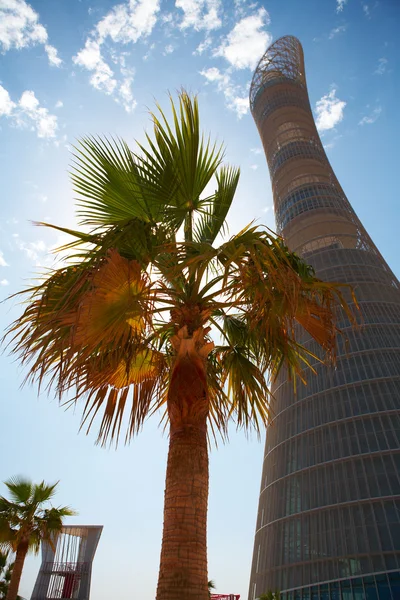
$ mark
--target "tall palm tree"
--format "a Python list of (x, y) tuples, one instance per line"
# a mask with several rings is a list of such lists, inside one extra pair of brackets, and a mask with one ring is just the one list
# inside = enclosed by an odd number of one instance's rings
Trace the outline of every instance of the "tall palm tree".
[(64, 517), (75, 514), (69, 507), (47, 508), (43, 505), (49, 502), (54, 495), (58, 483), (47, 485), (44, 481), (38, 484), (34, 484), (26, 478), (16, 477), (5, 482), (10, 495), (10, 499), (0, 496), (0, 549), (15, 552), (15, 560), (9, 580), (6, 600), (16, 600), (25, 559), (29, 552), (38, 553), (42, 541), (47, 542), (53, 545), (54, 537), (61, 530)]
[(27, 380), (54, 388), (60, 396), (74, 388), (73, 403), (84, 397), (83, 424), (89, 428), (101, 413), (98, 443), (118, 438), (126, 415), (126, 440), (139, 431), (147, 417), (161, 408), (170, 437), (166, 479), (163, 536), (156, 600), (208, 600), (206, 536), (208, 491), (208, 440), (219, 434), (226, 436), (228, 423), (232, 418), (239, 428), (253, 427), (259, 432), (268, 419), (271, 394), (265, 376), (274, 377), (285, 362), (290, 377), (304, 379), (303, 368), (312, 369), (310, 361), (316, 358), (295, 341), (295, 326), (300, 323), (331, 357), (335, 354), (336, 327), (334, 314), (337, 301), (352, 318), (338, 286), (315, 279), (313, 269), (288, 250), (281, 239), (265, 228), (250, 225), (224, 242), (222, 236), (226, 233), (225, 220), (239, 181), (239, 169), (222, 165), (223, 149), (201, 136), (197, 101), (182, 91), (177, 108), (171, 99), (172, 126), (160, 108), (158, 115), (152, 114), (154, 137), (147, 136), (147, 144), (132, 152), (124, 141), (86, 137), (75, 150), (72, 179), (78, 198), (78, 214), (86, 232), (49, 225), (76, 238), (62, 249), (69, 252), (69, 263), (53, 271), (45, 280), (29, 290), (29, 301), (21, 317), (9, 328), (14, 350), (30, 368)]

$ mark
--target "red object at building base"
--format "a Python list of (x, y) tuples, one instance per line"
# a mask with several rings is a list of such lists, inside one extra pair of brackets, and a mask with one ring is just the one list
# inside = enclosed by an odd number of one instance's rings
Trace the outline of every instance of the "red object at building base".
[(240, 599), (240, 595), (230, 594), (211, 594), (211, 600), (238, 600)]

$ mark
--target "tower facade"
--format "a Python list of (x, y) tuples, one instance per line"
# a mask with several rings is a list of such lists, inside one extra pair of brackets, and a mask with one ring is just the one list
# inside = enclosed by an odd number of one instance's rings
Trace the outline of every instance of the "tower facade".
[(61, 533), (57, 537), (52, 547), (48, 544), (42, 544), (42, 562), (31, 598), (31, 600), (68, 599), (89, 600), (92, 564), (103, 526), (63, 526)]
[[(277, 230), (291, 248), (312, 264), (321, 279), (352, 284), (360, 307), (361, 326), (354, 330), (342, 316), (338, 325), (347, 336), (347, 343), (340, 338), (336, 368), (315, 363), (316, 374), (306, 373), (308, 384), (298, 386), (296, 393), (282, 370), (274, 386), (273, 422), (267, 431), (249, 594), (251, 600), (270, 590), (280, 590), (282, 600), (400, 600), (400, 294), (398, 282), (360, 222), (345, 195), (328, 161), (314, 122), (307, 91), (302, 46), (296, 38), (287, 35), (272, 44), (260, 61), (254, 75), (250, 91), (250, 105), (265, 151), (272, 183)], [(303, 332), (299, 332), (300, 342), (318, 354), (316, 344)]]

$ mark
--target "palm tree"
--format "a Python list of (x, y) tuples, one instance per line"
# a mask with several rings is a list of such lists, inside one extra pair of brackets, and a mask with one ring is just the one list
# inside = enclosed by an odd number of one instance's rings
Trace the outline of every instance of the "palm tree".
[(214, 580), (209, 580), (208, 583), (208, 595), (210, 599), (211, 597), (212, 593), (212, 589), (213, 590), (216, 588)]
[(280, 591), (275, 591), (269, 590), (261, 595), (258, 599), (259, 600), (280, 600), (281, 596), (280, 595)]
[[(6, 600), (8, 590), (11, 578), (14, 562), (10, 562), (10, 554), (8, 551), (4, 552), (0, 550), (0, 600)], [(17, 595), (17, 600), (24, 600), (21, 596)]]
[(7, 593), (8, 588), (11, 577), (12, 568), (13, 564), (9, 562), (9, 552), (2, 552), (0, 549), (0, 600), (5, 600)]
[(84, 397), (82, 425), (89, 427), (102, 412), (97, 442), (117, 441), (126, 415), (126, 442), (141, 428), (146, 418), (161, 408), (169, 434), (162, 547), (156, 600), (208, 600), (206, 536), (208, 491), (208, 440), (220, 434), (226, 437), (228, 422), (233, 418), (238, 428), (255, 428), (258, 433), (268, 420), (271, 394), (265, 376), (274, 377), (284, 363), (294, 382), (316, 357), (295, 341), (295, 325), (300, 323), (331, 357), (335, 354), (336, 329), (334, 312), (337, 301), (352, 318), (338, 286), (315, 279), (313, 269), (288, 250), (281, 239), (265, 228), (250, 225), (224, 242), (221, 237), (226, 233), (225, 220), (239, 181), (239, 169), (222, 165), (223, 150), (200, 135), (198, 103), (182, 91), (177, 109), (172, 101), (172, 127), (159, 106), (159, 116), (152, 114), (154, 138), (147, 136), (148, 147), (138, 144), (138, 152), (132, 152), (124, 141), (86, 137), (75, 150), (72, 179), (78, 196), (78, 214), (86, 232), (49, 225), (76, 238), (62, 249), (69, 253), (69, 261), (29, 290), (30, 297), (22, 316), (9, 328), (13, 349), (30, 368), (27, 380), (53, 388), (61, 396), (74, 388), (73, 403)]
[(53, 545), (54, 536), (61, 531), (64, 517), (75, 514), (69, 507), (49, 508), (43, 507), (53, 496), (58, 483), (49, 486), (43, 481), (36, 485), (27, 479), (20, 477), (15, 477), (5, 482), (11, 499), (0, 496), (0, 549), (15, 552), (15, 562), (12, 568), (7, 591), (6, 600), (16, 600), (25, 559), (29, 551), (38, 553), (42, 541)]

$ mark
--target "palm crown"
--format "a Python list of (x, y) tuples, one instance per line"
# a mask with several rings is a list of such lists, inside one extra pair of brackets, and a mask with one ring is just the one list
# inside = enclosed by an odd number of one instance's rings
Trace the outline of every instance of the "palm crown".
[[(239, 170), (221, 165), (223, 150), (200, 137), (197, 101), (182, 93), (179, 100), (179, 112), (173, 108), (174, 131), (160, 109), (161, 121), (153, 114), (155, 140), (147, 136), (150, 150), (140, 146), (141, 155), (131, 152), (124, 142), (89, 138), (83, 140), (76, 152), (73, 181), (80, 196), (78, 203), (81, 224), (91, 228), (89, 234), (52, 226), (77, 238), (63, 249), (80, 248), (71, 253), (68, 265), (54, 271), (44, 282), (31, 289), (31, 302), (10, 330), (23, 362), (31, 361), (30, 380), (41, 380), (47, 374), (60, 395), (75, 386), (74, 401), (86, 395), (84, 419), (90, 425), (96, 413), (103, 411), (98, 441), (119, 436), (122, 417), (129, 404), (128, 438), (141, 427), (145, 418), (165, 403), (181, 341), (197, 335), (195, 344), (207, 358), (208, 415), (218, 431), (225, 432), (228, 420), (233, 416), (239, 426), (258, 425), (267, 421), (269, 391), (264, 374), (276, 374), (285, 359), (292, 375), (301, 375), (301, 367), (308, 364), (309, 353), (295, 342), (295, 322), (302, 324), (327, 352), (334, 354), (336, 329), (332, 313), (336, 299), (348, 310), (338, 287), (315, 279), (313, 270), (287, 249), (282, 240), (263, 227), (250, 226), (217, 247), (214, 240), (221, 233), (238, 184)], [(201, 195), (214, 176), (216, 181), (216, 192), (205, 197)]]
[[(265, 228), (251, 224), (224, 242), (221, 238), (239, 180), (239, 169), (222, 165), (223, 150), (201, 136), (197, 101), (182, 91), (177, 109), (172, 102), (172, 127), (159, 107), (159, 117), (153, 114), (154, 138), (147, 137), (148, 148), (138, 144), (138, 153), (132, 152), (122, 140), (85, 138), (75, 152), (72, 179), (78, 195), (78, 213), (86, 233), (50, 225), (76, 238), (63, 249), (70, 253), (67, 265), (53, 271), (47, 279), (29, 290), (30, 298), (21, 318), (10, 327), (13, 348), (30, 367), (28, 380), (54, 387), (59, 394), (75, 389), (71, 402), (84, 398), (83, 422), (90, 428), (97, 415), (102, 414), (98, 438), (101, 444), (120, 435), (124, 413), (128, 412), (127, 440), (140, 429), (146, 417), (161, 408), (169, 424), (170, 441), (165, 498), (163, 539), (157, 600), (175, 600), (177, 596), (192, 600), (207, 600), (206, 522), (208, 485), (207, 421), (213, 433), (226, 434), (228, 422), (232, 417), (239, 426), (260, 428), (268, 420), (270, 392), (265, 375), (275, 376), (285, 361), (292, 380), (302, 376), (302, 367), (310, 365), (311, 353), (297, 344), (294, 330), (298, 323), (334, 358), (336, 337), (335, 312), (338, 303), (352, 320), (352, 316), (338, 286), (318, 280), (310, 267), (288, 249), (281, 239)], [(216, 191), (206, 195), (214, 181)]]
[(10, 495), (10, 500), (4, 497), (0, 497), (0, 548), (17, 552), (19, 545), (25, 541), (28, 545), (28, 550), (38, 553), (41, 541), (45, 540), (52, 545), (54, 536), (61, 530), (64, 517), (75, 514), (69, 507), (48, 508), (43, 506), (54, 496), (58, 483), (49, 486), (43, 482), (35, 484), (25, 478), (14, 478), (5, 482)]

